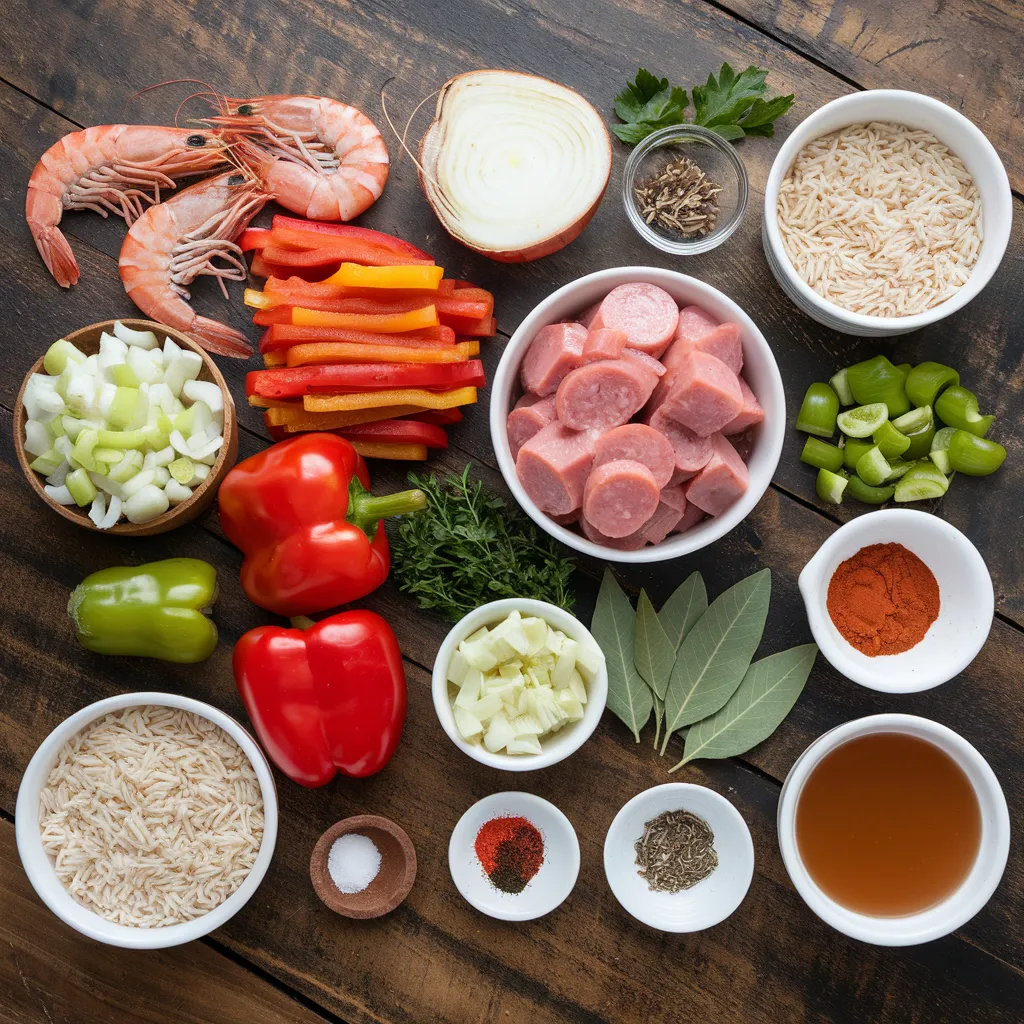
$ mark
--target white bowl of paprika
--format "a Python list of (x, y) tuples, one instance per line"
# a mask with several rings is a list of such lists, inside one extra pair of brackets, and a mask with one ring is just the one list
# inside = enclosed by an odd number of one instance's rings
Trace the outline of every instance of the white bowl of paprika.
[(976, 657), (988, 637), (994, 614), (994, 595), (991, 579), (983, 558), (971, 541), (952, 525), (929, 513), (907, 509), (887, 509), (865, 514), (837, 529), (806, 565), (798, 578), (813, 637), (827, 660), (843, 675), (865, 687), (889, 693), (917, 692), (940, 685), (962, 672)]

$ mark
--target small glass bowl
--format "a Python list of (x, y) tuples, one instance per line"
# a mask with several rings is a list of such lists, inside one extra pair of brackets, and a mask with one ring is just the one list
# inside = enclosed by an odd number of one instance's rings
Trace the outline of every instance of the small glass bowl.
[[(622, 184), (622, 198), (627, 217), (639, 235), (649, 243), (665, 252), (681, 255), (699, 254), (714, 249), (734, 233), (743, 218), (748, 203), (748, 179), (744, 164), (733, 146), (715, 132), (697, 125), (684, 124), (666, 127), (648, 136), (634, 148), (625, 165)], [(637, 182), (658, 175), (665, 165), (683, 156), (689, 156), (721, 190), (718, 195), (719, 214), (714, 229), (706, 235), (684, 238), (652, 223), (647, 225), (638, 208), (633, 194)]]

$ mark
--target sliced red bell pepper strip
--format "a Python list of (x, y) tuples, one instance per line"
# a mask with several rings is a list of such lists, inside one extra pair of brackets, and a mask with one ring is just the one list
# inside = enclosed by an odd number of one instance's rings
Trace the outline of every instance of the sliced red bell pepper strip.
[(273, 308), (263, 309), (258, 309), (253, 316), (253, 323), (258, 326), (262, 326), (266, 327), (275, 324), (290, 324), (292, 320), (292, 307), (288, 305), (282, 305)]
[[(434, 260), (428, 256), (418, 257), (396, 251), (392, 248), (353, 234), (342, 235), (323, 232), (312, 235), (308, 232), (286, 228), (274, 228), (271, 248), (277, 253), (303, 253), (314, 252), (329, 256), (330, 261), (351, 262), (375, 266), (400, 265), (434, 265)], [(275, 255), (265, 254), (276, 262), (290, 262)]]
[(479, 354), (480, 346), (478, 341), (470, 341), (451, 346), (414, 346), (330, 343), (302, 344), (268, 353), (264, 356), (265, 366), (279, 366), (286, 365), (292, 367), (341, 363), (450, 363), (463, 362)]
[(440, 392), (412, 388), (334, 395), (307, 395), (303, 397), (303, 407), (308, 412), (329, 412), (350, 411), (400, 405), (411, 405), (426, 409), (445, 409), (460, 405), (473, 404), (477, 399), (477, 387), (462, 387)]
[(492, 316), (488, 316), (476, 321), (468, 320), (460, 317), (446, 316), (445, 323), (453, 329), (457, 335), (476, 337), (491, 337), (497, 332), (497, 320)]
[(429, 452), (425, 445), (419, 444), (368, 442), (355, 440), (351, 442), (358, 453), (365, 458), (372, 458), (386, 460), (411, 461), (426, 461)]
[(321, 365), (290, 367), (283, 369), (250, 371), (246, 378), (246, 394), (272, 399), (287, 399), (313, 394), (345, 394), (356, 392), (418, 388), (447, 391), (457, 387), (482, 387), (485, 383), (483, 364), (479, 359), (451, 364), (382, 363)]
[(392, 757), (402, 734), (407, 708), (406, 683), (401, 653), (393, 631), (377, 613), (361, 609), (341, 612), (303, 630), (264, 625), (242, 635), (233, 652), (233, 672), (239, 692), (262, 745), (278, 768), (293, 781), (307, 787), (323, 786), (338, 774), (360, 778), (380, 771)]
[(458, 423), (462, 421), (464, 417), (461, 409), (457, 407), (440, 410), (426, 410), (413, 414), (411, 418), (413, 418), (421, 422), (442, 425), (449, 425)]
[(238, 239), (238, 245), (243, 251), (260, 250), (270, 243), (271, 239), (271, 230), (266, 228), (249, 227), (242, 232)]
[(313, 233), (346, 236), (363, 240), (419, 260), (433, 261), (430, 255), (402, 239), (382, 232), (355, 225), (309, 220), (277, 214), (273, 217), (272, 224), (275, 229), (291, 229)]
[(343, 343), (377, 345), (400, 345), (406, 347), (452, 347), (455, 343), (455, 333), (449, 328), (442, 326), (424, 328), (416, 331), (382, 334), (370, 331), (331, 327), (314, 327), (278, 324), (272, 324), (261, 339), (259, 351), (263, 353), (306, 343)]
[(333, 431), (352, 441), (404, 444), (421, 444), (431, 448), (442, 449), (448, 446), (447, 434), (441, 426), (412, 419), (388, 419), (340, 429)]

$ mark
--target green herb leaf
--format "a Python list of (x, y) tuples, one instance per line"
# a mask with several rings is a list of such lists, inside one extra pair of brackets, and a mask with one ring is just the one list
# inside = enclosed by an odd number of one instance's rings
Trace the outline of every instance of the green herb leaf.
[(695, 571), (678, 587), (661, 608), (658, 617), (676, 652), (692, 627), (708, 609), (708, 601), (705, 585), (701, 574)]
[(735, 693), (719, 711), (692, 726), (687, 732), (683, 759), (669, 771), (674, 771), (695, 758), (723, 758), (743, 754), (769, 737), (787, 716), (802, 692), (818, 652), (817, 646), (813, 643), (794, 648), (759, 660), (750, 666)]
[(764, 569), (738, 583), (717, 598), (687, 635), (679, 651), (666, 696), (666, 731), (660, 750), (664, 753), (672, 732), (712, 715), (723, 707), (739, 686), (762, 637), (770, 598), (770, 570)]
[(669, 125), (685, 123), (684, 112), (689, 102), (686, 91), (679, 87), (670, 89), (668, 79), (659, 79), (641, 67), (633, 83), (628, 84), (615, 98), (615, 112), (624, 124), (613, 126), (613, 130), (619, 139), (628, 144), (635, 144), (653, 132)]
[(708, 127), (738, 123), (744, 112), (759, 98), (764, 96), (767, 71), (750, 66), (738, 76), (727, 62), (722, 65), (717, 79), (710, 73), (705, 86), (695, 86), (693, 90), (695, 111), (694, 118), (695, 123)]
[(565, 558), (557, 542), (539, 531), (535, 524), (519, 511), (508, 508), (503, 499), (485, 490), (481, 481), (470, 481), (468, 465), (461, 476), (409, 475), (409, 482), (427, 494), (427, 508), (390, 526), (392, 575), (402, 591), (414, 595), (420, 608), (434, 610), (452, 622), (484, 603), (508, 597), (530, 597), (571, 609), (575, 600), (569, 585), (575, 563)]
[(795, 100), (794, 94), (789, 94), (785, 96), (778, 96), (769, 100), (757, 99), (743, 116), (740, 123), (743, 132), (749, 136), (773, 137), (774, 131), (773, 122), (788, 111)]
[(657, 750), (659, 746), (662, 725), (664, 721), (665, 709), (665, 705), (664, 700), (654, 693), (652, 693), (653, 714), (655, 725), (655, 732), (653, 744), (653, 749)]
[(638, 744), (640, 732), (649, 719), (653, 708), (652, 693), (636, 669), (634, 656), (636, 627), (635, 623), (636, 613), (610, 570), (606, 568), (599, 593), (591, 626), (591, 630), (605, 654), (608, 677), (607, 707), (630, 729)]
[(676, 656), (676, 649), (664, 629), (646, 592), (641, 589), (636, 614), (634, 661), (637, 670), (657, 697), (664, 699)]

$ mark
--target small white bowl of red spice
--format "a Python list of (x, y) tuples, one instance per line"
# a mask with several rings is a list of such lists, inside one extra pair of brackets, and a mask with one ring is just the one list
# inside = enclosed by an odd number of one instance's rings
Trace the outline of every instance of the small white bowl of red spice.
[(981, 554), (964, 534), (937, 516), (911, 509), (886, 509), (863, 515), (839, 528), (820, 548), (800, 573), (799, 584), (814, 639), (830, 664), (848, 678), (868, 688), (891, 693), (917, 692), (935, 687), (955, 677), (974, 660), (988, 637), (994, 614), (994, 595), (990, 575)]
[(494, 794), (477, 802), (466, 811), (453, 830), (449, 845), (449, 866), (453, 881), (461, 894), (474, 908), (493, 918), (509, 921), (525, 921), (540, 917), (556, 909), (571, 893), (579, 874), (580, 856), (578, 840), (572, 825), (564, 813), (548, 801), (529, 793), (512, 791)]

